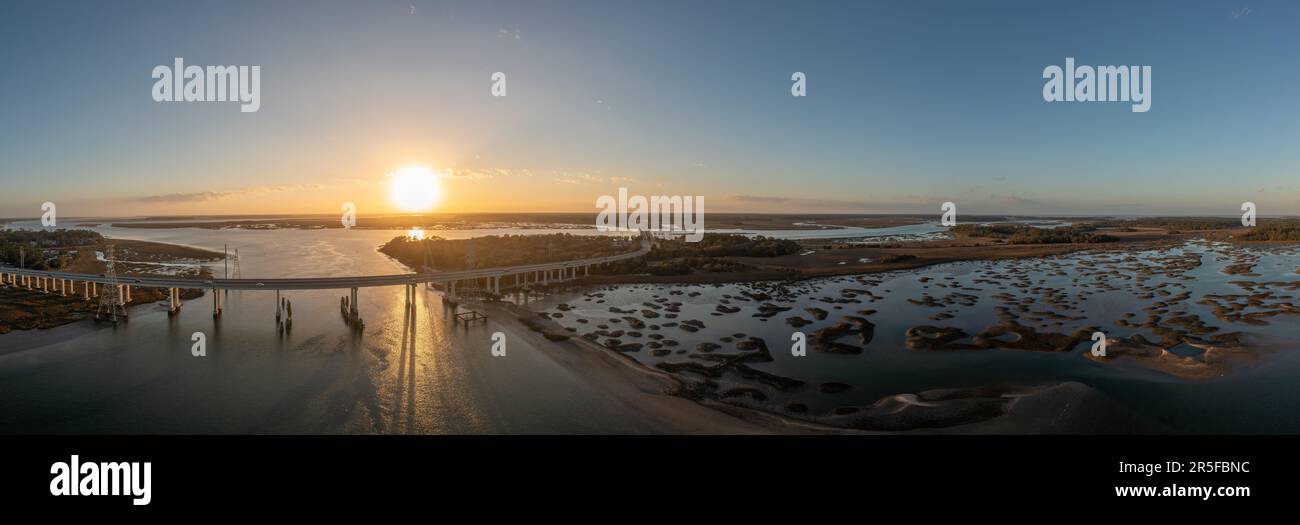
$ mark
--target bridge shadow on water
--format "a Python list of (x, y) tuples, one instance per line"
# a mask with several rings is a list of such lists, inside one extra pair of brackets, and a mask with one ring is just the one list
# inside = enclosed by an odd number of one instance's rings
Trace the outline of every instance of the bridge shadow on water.
[[(417, 300), (403, 306), (403, 321), (399, 360), (398, 376), (394, 386), (394, 400), (395, 404), (389, 424), (388, 433), (414, 433), (416, 426), (416, 414), (415, 385), (417, 343), (416, 336), (418, 332)], [(399, 429), (398, 424), (402, 419), (402, 415), (406, 416), (404, 428)]]

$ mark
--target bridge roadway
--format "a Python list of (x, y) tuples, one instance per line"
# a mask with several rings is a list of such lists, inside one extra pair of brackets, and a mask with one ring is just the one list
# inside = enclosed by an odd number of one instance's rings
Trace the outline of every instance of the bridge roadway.
[[(357, 288), (402, 285), (407, 286), (407, 302), (414, 300), (416, 287), (420, 284), (441, 283), (450, 297), (456, 298), (456, 282), (485, 279), (489, 291), (499, 293), (501, 277), (515, 276), (513, 285), (559, 281), (577, 277), (579, 268), (585, 273), (589, 267), (639, 257), (648, 253), (652, 246), (651, 237), (642, 235), (641, 248), (635, 251), (616, 255), (538, 264), (456, 271), (344, 277), (251, 279), (208, 279), (168, 277), (118, 276), (115, 281), (123, 292), (118, 294), (122, 306), (130, 300), (130, 287), (168, 288), (169, 310), (178, 311), (181, 305), (179, 289), (237, 290), (304, 290), (351, 289), (347, 306), (351, 317), (359, 320), (357, 309)], [(114, 279), (108, 276), (76, 273), (0, 267), (0, 285), (26, 288), (47, 293), (77, 294), (77, 282), (82, 284), (81, 294), (87, 300), (99, 295), (96, 284), (114, 284)], [(213, 294), (214, 316), (220, 316), (223, 302), (219, 294)]]
[[(549, 263), (458, 271), (343, 277), (285, 278), (261, 279), (198, 279), (194, 278), (117, 276), (117, 284), (144, 287), (163, 288), (234, 290), (305, 290), (338, 289), (450, 282), (583, 268), (643, 256), (650, 251), (650, 244), (644, 241), (640, 250), (617, 255)], [(111, 283), (111, 279), (103, 275), (98, 275), (0, 267), (0, 274), (37, 277), (104, 284)]]

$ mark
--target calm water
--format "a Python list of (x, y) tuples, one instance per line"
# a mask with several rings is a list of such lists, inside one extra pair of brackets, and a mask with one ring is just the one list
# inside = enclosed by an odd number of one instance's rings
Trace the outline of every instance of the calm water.
[[(1267, 327), (1224, 322), (1213, 317), (1213, 306), (1198, 303), (1205, 294), (1244, 294), (1232, 281), (1289, 282), (1297, 281), (1295, 249), (1264, 252), (1240, 251), (1260, 256), (1255, 277), (1230, 276), (1221, 271), (1239, 255), (1231, 247), (1195, 244), (1149, 252), (1084, 255), (1014, 261), (952, 263), (916, 271), (807, 281), (776, 289), (768, 283), (701, 286), (622, 285), (580, 290), (547, 298), (533, 307), (561, 316), (555, 320), (583, 335), (604, 327), (625, 332), (616, 338), (623, 343), (649, 343), (658, 334), (678, 344), (658, 350), (646, 348), (628, 354), (647, 364), (690, 361), (702, 357), (695, 348), (701, 341), (722, 345), (714, 353), (735, 352), (734, 335), (762, 337), (772, 352), (773, 362), (749, 364), (763, 371), (805, 381), (809, 386), (787, 393), (729, 374), (719, 380), (721, 391), (740, 386), (760, 388), (768, 398), (761, 402), (742, 397), (735, 402), (779, 411), (789, 401), (809, 405), (813, 420), (843, 406), (867, 406), (881, 397), (938, 388), (970, 387), (994, 383), (1043, 384), (1072, 380), (1091, 385), (1175, 430), (1193, 432), (1300, 432), (1300, 390), (1295, 387), (1300, 365), (1295, 343), (1300, 340), (1300, 315), (1269, 317)], [(1146, 318), (1145, 307), (1187, 291), (1191, 297), (1172, 306), (1166, 317), (1190, 312), (1224, 332), (1241, 331), (1274, 350), (1260, 353), (1260, 359), (1234, 366), (1226, 376), (1213, 379), (1182, 379), (1128, 362), (1097, 363), (1083, 358), (1091, 343), (1080, 343), (1070, 353), (1015, 350), (908, 350), (904, 334), (914, 325), (954, 326), (973, 334), (999, 322), (995, 308), (1006, 304), (997, 294), (1028, 300), (1030, 311), (1051, 311), (1077, 320), (1051, 318), (1032, 323), (1024, 313), (1019, 321), (1036, 329), (1067, 334), (1087, 326), (1099, 326), (1112, 338), (1138, 333), (1158, 341), (1149, 331), (1114, 324), (1132, 312), (1139, 323)], [(807, 357), (792, 357), (789, 351), (792, 331), (809, 334), (840, 321), (846, 315), (863, 316), (876, 325), (874, 338), (858, 356), (815, 352), (810, 341)], [(674, 314), (660, 308), (636, 337), (626, 321), (614, 321), (632, 314), (614, 313), (611, 309), (644, 311), (648, 305), (681, 303)], [(1198, 258), (1201, 265), (1173, 276), (1158, 274), (1135, 280), (1132, 268), (1165, 266), (1184, 257)], [(793, 308), (767, 319), (754, 316), (763, 300), (746, 300), (744, 292), (771, 294), (770, 303)], [(827, 310), (827, 319), (794, 329), (784, 321), (793, 316), (814, 320), (806, 306)], [(920, 305), (926, 295), (939, 300), (950, 294), (964, 294), (973, 305)], [(705, 327), (693, 333), (661, 325), (692, 319), (702, 321)], [(831, 394), (819, 392), (816, 386), (827, 381), (853, 385), (849, 391)], [(1293, 302), (1297, 293), (1282, 291), (1273, 299)], [(728, 315), (716, 312), (718, 303), (741, 309)], [(1197, 350), (1180, 344), (1177, 351), (1192, 354)], [(844, 290), (872, 290), (870, 296)]]
[[(403, 309), (401, 287), (361, 289), (359, 306), (368, 326), (364, 335), (356, 338), (337, 312), (342, 291), (288, 292), (295, 314), (291, 333), (276, 333), (273, 292), (230, 292), (222, 319), (211, 318), (211, 296), (191, 301), (172, 319), (159, 305), (136, 307), (128, 324), (117, 328), (78, 323), (51, 330), (0, 335), (1, 432), (172, 433), (530, 433), (651, 432), (652, 426), (588, 385), (580, 372), (563, 369), (523, 342), (512, 340), (507, 359), (489, 357), (490, 335), (499, 325), (453, 326), (437, 295), (422, 290), (414, 316)], [(700, 319), (707, 327), (696, 333), (670, 331), (684, 348), (738, 332), (765, 338), (776, 361), (753, 366), (814, 384), (833, 380), (854, 385), (851, 391), (833, 395), (808, 392), (788, 394), (819, 410), (869, 402), (881, 396), (940, 387), (971, 386), (991, 382), (1081, 380), (1181, 429), (1196, 431), (1300, 431), (1300, 397), (1293, 385), (1300, 363), (1292, 351), (1277, 352), (1220, 380), (1178, 380), (1147, 369), (1095, 364), (1074, 353), (1005, 351), (914, 352), (903, 347), (903, 333), (914, 324), (961, 326), (973, 332), (993, 322), (998, 286), (974, 280), (1023, 279), (1075, 295), (1088, 320), (1122, 336), (1127, 332), (1110, 324), (1117, 316), (1142, 306), (1128, 291), (1097, 292), (1073, 280), (1079, 258), (998, 263), (963, 263), (930, 268), (918, 273), (811, 281), (790, 286), (795, 308), (764, 321), (750, 316), (757, 302), (732, 301), (741, 313), (711, 316), (718, 301), (755, 287), (744, 285), (680, 287), (625, 286), (571, 291), (543, 299), (538, 309), (568, 303), (578, 308), (557, 321), (587, 332), (575, 319), (609, 319), (609, 305), (635, 306), (659, 296), (683, 302), (679, 320)], [(220, 251), (224, 244), (240, 250), (243, 277), (339, 276), (406, 272), (374, 248), (402, 232), (362, 230), (159, 230), (96, 228), (108, 236), (188, 245)], [(824, 307), (831, 315), (800, 330), (809, 333), (859, 309), (875, 309), (876, 338), (862, 355), (810, 354), (796, 361), (786, 350), (791, 330), (783, 321), (808, 306)], [(1199, 252), (1205, 264), (1187, 272), (1188, 279), (1164, 279), (1197, 292), (1185, 308), (1205, 314), (1209, 307), (1193, 303), (1201, 293), (1241, 293), (1220, 270), (1232, 258), (1200, 245), (1183, 249)], [(927, 293), (938, 298), (952, 291), (937, 284), (983, 288), (975, 307), (924, 307), (905, 301)], [(1294, 280), (1294, 253), (1261, 254), (1257, 280)], [(1279, 339), (1300, 337), (1295, 318), (1280, 315), (1249, 331)], [(872, 289), (882, 298), (853, 304), (818, 302), (821, 297), (835, 298), (843, 288)], [(435, 232), (449, 239), (506, 233), (550, 233), (546, 230), (466, 230)], [(208, 357), (190, 357), (191, 333), (207, 333)], [(941, 310), (956, 317), (941, 322), (926, 319)], [(657, 359), (644, 350), (634, 357), (652, 364)]]
[[(161, 305), (134, 307), (129, 324), (116, 328), (80, 323), (40, 332), (18, 332), (0, 337), (0, 406), (5, 406), (1, 432), (282, 433), (459, 433), (648, 432), (644, 423), (587, 386), (579, 374), (559, 367), (522, 341), (511, 341), (507, 359), (489, 356), (490, 334), (501, 328), (494, 323), (453, 327), (436, 294), (422, 290), (414, 317), (404, 313), (402, 287), (361, 289), (359, 306), (368, 326), (359, 339), (344, 325), (337, 306), (344, 291), (287, 292), (295, 313), (292, 331), (281, 337), (276, 331), (274, 292), (229, 292), (221, 320), (211, 318), (211, 296), (187, 302), (180, 315), (170, 319)], [(330, 276), (405, 273), (404, 267), (376, 251), (376, 247), (402, 232), (365, 230), (156, 230), (95, 228), (109, 236), (180, 244), (221, 251), (223, 243), (239, 249), (243, 277)], [(192, 332), (207, 333), (207, 358), (190, 356)], [(509, 231), (438, 231), (452, 239)], [(514, 233), (550, 233), (545, 230), (528, 230)]]

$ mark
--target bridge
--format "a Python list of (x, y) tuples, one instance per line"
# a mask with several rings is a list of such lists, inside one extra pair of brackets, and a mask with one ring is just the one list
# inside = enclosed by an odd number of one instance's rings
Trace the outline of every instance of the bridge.
[(591, 267), (643, 256), (652, 248), (652, 237), (643, 231), (639, 250), (616, 255), (527, 265), (442, 272), (436, 271), (402, 274), (342, 277), (250, 279), (209, 279), (168, 277), (93, 275), (65, 272), (0, 267), (0, 284), (44, 292), (76, 295), (80, 284), (80, 293), (86, 301), (98, 296), (100, 286), (118, 286), (120, 293), (116, 294), (124, 306), (130, 295), (131, 286), (168, 289), (169, 309), (174, 312), (180, 308), (180, 289), (204, 289), (213, 291), (213, 316), (220, 316), (223, 306), (219, 290), (305, 290), (350, 289), (350, 316), (359, 320), (357, 297), (359, 288), (402, 285), (407, 287), (406, 302), (412, 302), (419, 284), (441, 284), (447, 296), (455, 300), (457, 284), (466, 282), (483, 283), (488, 291), (500, 294), (502, 279), (509, 278), (508, 286), (522, 286), (564, 281), (587, 275)]

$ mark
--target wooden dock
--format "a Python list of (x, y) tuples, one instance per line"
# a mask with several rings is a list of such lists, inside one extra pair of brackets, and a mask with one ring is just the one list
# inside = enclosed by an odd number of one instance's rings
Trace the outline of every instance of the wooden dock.
[(468, 324), (479, 321), (486, 322), (488, 318), (486, 315), (474, 310), (470, 310), (466, 312), (459, 312), (455, 314), (457, 322), (461, 322)]

